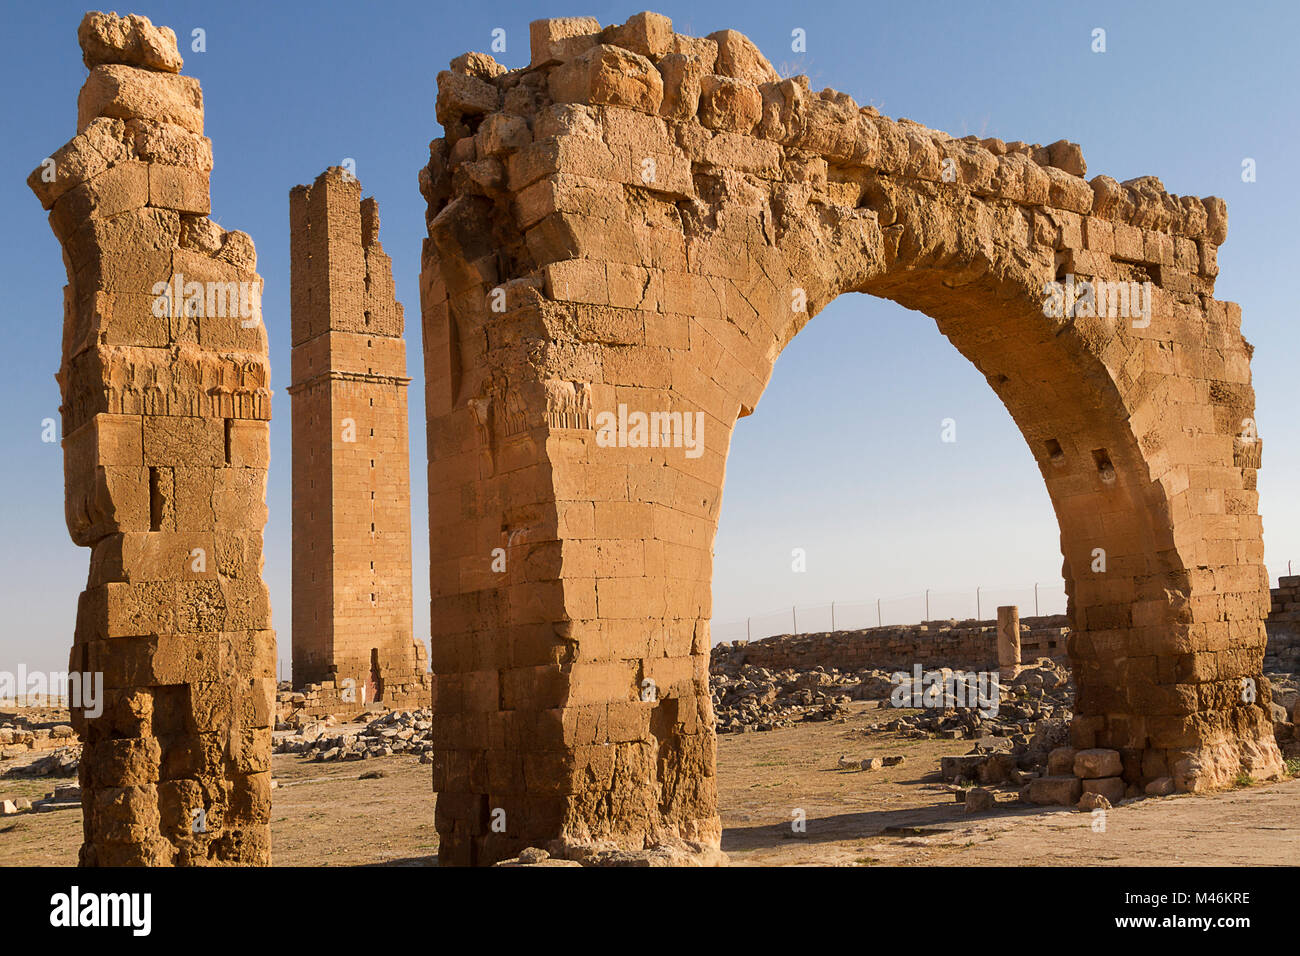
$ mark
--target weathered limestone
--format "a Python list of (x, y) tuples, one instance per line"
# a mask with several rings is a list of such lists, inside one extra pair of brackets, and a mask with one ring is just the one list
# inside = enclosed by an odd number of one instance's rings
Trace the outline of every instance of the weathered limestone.
[(338, 699), (338, 709), (354, 713), (366, 703), (380, 701), (391, 707), (428, 707), (432, 689), (423, 642), (415, 641), (412, 629), (409, 451), (403, 309), (396, 300), (390, 260), (378, 240), (379, 218), (375, 199), (362, 200), (360, 182), (337, 166), (321, 174), (312, 186), (298, 186), (290, 192), (292, 292), (293, 547), (293, 686), (323, 683)]
[(61, 384), (67, 521), (74, 542), (92, 548), (89, 580), (79, 604), (71, 671), (104, 673), (105, 711), (94, 719), (74, 707), (73, 724), (85, 746), (80, 767), (84, 821), (83, 865), (269, 864), (270, 755), (275, 653), (268, 595), (261, 576), (270, 408), (269, 369), (254, 246), (245, 233), (227, 232), (207, 218), (211, 144), (202, 134), (202, 99), (197, 80), (176, 75), (182, 64), (173, 33), (142, 18), (88, 13), (78, 33), (90, 75), (80, 98), (77, 136), (28, 178), (63, 246), (67, 268)]
[[(719, 839), (708, 679), (711, 553), (731, 428), (755, 408), (782, 348), (834, 296), (866, 291), (924, 313), (986, 376), (1034, 450), (1060, 522), (1078, 692), (1075, 747), (1117, 749), (1129, 786), (1172, 777), (1181, 791), (1226, 785), (1243, 769), (1262, 779), (1282, 771), (1267, 712), (1245, 688), (1260, 680), (1267, 596), (1255, 483), (1261, 448), (1239, 307), (1213, 299), (1217, 247), (1227, 237), (1224, 201), (1170, 196), (1155, 178), (1089, 180), (1079, 147), (954, 138), (909, 120), (893, 121), (833, 90), (811, 91), (806, 77), (780, 79), (752, 43), (730, 30), (703, 40), (676, 36), (666, 18), (647, 13), (607, 30), (586, 19), (534, 23), (531, 67), (507, 72), (483, 54), (460, 58), (439, 76), (437, 115), (445, 130), (420, 178), (430, 223), (421, 277), (430, 467), (437, 815), (444, 861), (486, 863), (552, 839), (611, 839), (633, 848), (667, 837)], [(1077, 803), (1080, 782), (1038, 783), (1040, 801)], [(1062, 301), (1087, 280), (1105, 280), (1103, 303)]]

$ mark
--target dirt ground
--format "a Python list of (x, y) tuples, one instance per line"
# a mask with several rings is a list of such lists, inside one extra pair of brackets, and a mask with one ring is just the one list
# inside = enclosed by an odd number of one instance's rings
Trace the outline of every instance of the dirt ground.
[[(734, 865), (928, 866), (933, 865), (1294, 865), (1300, 863), (1300, 778), (1219, 793), (1144, 800), (1112, 809), (1101, 822), (1090, 813), (1009, 805), (971, 816), (938, 781), (939, 756), (967, 752), (969, 741), (904, 740), (889, 732), (866, 732), (884, 714), (857, 703), (846, 723), (809, 723), (774, 731), (720, 736), (718, 761), (723, 847)], [(287, 866), (435, 865), (437, 849), (429, 768), (406, 755), (346, 763), (310, 763), (292, 755), (276, 755), (272, 827), (274, 863)], [(0, 865), (75, 865), (81, 834), (81, 812), (73, 809), (0, 818)], [(64, 781), (0, 778), (0, 798), (39, 798)], [(903, 765), (876, 771), (838, 770), (840, 755), (856, 759), (902, 754)], [(377, 779), (358, 779), (375, 770), (385, 774)], [(803, 833), (795, 829), (802, 810)]]

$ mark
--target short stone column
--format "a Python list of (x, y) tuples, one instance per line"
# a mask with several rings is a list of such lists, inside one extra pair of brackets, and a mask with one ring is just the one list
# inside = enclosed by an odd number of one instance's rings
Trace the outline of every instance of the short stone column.
[(997, 611), (997, 640), (999, 672), (1001, 680), (1006, 681), (1013, 679), (1019, 672), (1021, 660), (1020, 622), (1018, 606), (1000, 606)]

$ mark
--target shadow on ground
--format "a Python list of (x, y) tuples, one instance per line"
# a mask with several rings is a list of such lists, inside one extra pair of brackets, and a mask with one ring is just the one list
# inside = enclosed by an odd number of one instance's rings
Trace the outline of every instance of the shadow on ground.
[[(998, 806), (994, 810), (968, 815), (955, 815), (950, 805), (891, 811), (886, 810), (838, 814), (806, 819), (806, 832), (797, 833), (792, 830), (792, 821), (769, 825), (744, 827), (723, 827), (722, 849), (730, 853), (778, 847), (790, 841), (825, 843), (882, 836), (918, 836), (941, 833), (960, 829), (972, 823), (1035, 815), (1052, 811), (1049, 807), (1009, 805)], [(1068, 808), (1056, 808), (1069, 813)]]

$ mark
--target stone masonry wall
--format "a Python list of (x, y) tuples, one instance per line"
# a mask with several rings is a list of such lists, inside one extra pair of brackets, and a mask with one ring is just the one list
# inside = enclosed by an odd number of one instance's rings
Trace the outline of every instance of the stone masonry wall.
[(1278, 581), (1278, 587), (1271, 590), (1271, 610), (1266, 622), (1268, 637), (1265, 662), (1266, 669), (1300, 673), (1300, 576), (1281, 576)]
[[(851, 672), (867, 668), (911, 671), (916, 663), (928, 670), (946, 667), (969, 670), (998, 670), (997, 622), (973, 621), (932, 621), (914, 625), (881, 627), (858, 630), (775, 636), (759, 640), (726, 642), (713, 646), (711, 659), (715, 662), (721, 657), (774, 670), (785, 669), (811, 670), (819, 666)], [(1066, 644), (1069, 630), (1066, 616), (1021, 618), (1021, 660), (1029, 663), (1041, 657), (1067, 661)]]
[(390, 260), (380, 244), (378, 206), (373, 198), (362, 200), (360, 181), (340, 168), (330, 168), (310, 186), (297, 186), (290, 194), (292, 282), (293, 553), (293, 683), (300, 690), (311, 683), (338, 689), (340, 709), (352, 711), (377, 700), (391, 707), (428, 707), (431, 691), (425, 646), (413, 637), (407, 386), (403, 310), (396, 300)]
[(79, 95), (76, 136), (28, 178), (63, 248), (68, 275), (60, 372), (67, 523), (74, 542), (92, 548), (89, 579), (79, 601), (71, 671), (104, 673), (105, 712), (93, 720), (74, 707), (71, 722), (85, 745), (80, 770), (84, 828), (82, 865), (269, 864), (270, 757), (276, 657), (268, 594), (261, 577), (270, 409), (269, 368), (253, 242), (242, 232), (228, 232), (208, 218), (212, 146), (203, 133), (203, 102), (198, 80), (181, 75), (175, 35), (143, 18), (88, 13), (77, 31), (89, 75)]
[[(712, 657), (715, 662), (720, 655), (735, 661), (775, 669), (812, 669), (818, 666), (849, 671), (870, 667), (908, 669), (918, 662), (925, 668), (992, 669), (998, 665), (996, 621), (934, 621), (921, 624), (776, 636), (753, 641), (723, 642), (713, 646)], [(1280, 577), (1279, 587), (1271, 590), (1271, 611), (1265, 623), (1268, 636), (1264, 670), (1300, 673), (1300, 576)], [(1021, 618), (1021, 659), (1028, 662), (1043, 656), (1068, 663), (1066, 649), (1069, 633), (1068, 616), (1057, 615)]]

